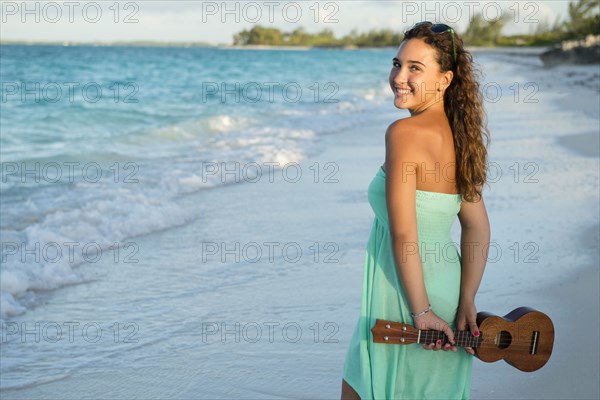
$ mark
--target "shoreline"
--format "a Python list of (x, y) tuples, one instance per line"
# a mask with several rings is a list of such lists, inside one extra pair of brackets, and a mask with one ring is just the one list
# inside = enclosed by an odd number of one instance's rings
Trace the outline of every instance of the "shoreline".
[[(184, 42), (138, 41), (120, 41), (114, 42), (110, 41), (106, 42), (98, 41), (82, 42), (66, 41), (12, 40), (1, 40), (0, 45), (46, 46), (79, 46), (102, 47), (192, 47), (236, 49), (269, 50), (308, 50), (315, 49), (338, 50), (358, 50), (365, 49), (369, 50), (376, 49), (396, 48), (396, 46), (367, 46), (345, 45), (325, 45), (321, 46), (301, 45), (237, 45), (221, 43), (195, 42)], [(467, 50), (472, 50), (484, 52), (499, 52), (504, 54), (519, 55), (539, 55), (551, 46), (466, 46)]]
[[(397, 46), (358, 46), (353, 44), (345, 45), (325, 45), (321, 46), (303, 45), (237, 45), (221, 43), (193, 42), (172, 42), (150, 41), (96, 42), (91, 42), (20, 40), (6, 40), (0, 42), (0, 46), (49, 46), (72, 47), (126, 47), (149, 48), (205, 48), (227, 50), (256, 50), (289, 51), (328, 50), (346, 51), (395, 49)], [(538, 57), (542, 60), (542, 55), (554, 48), (557, 44), (542, 46), (466, 46), (466, 50), (473, 52), (489, 53), (525, 57)], [(571, 62), (570, 65), (586, 65), (586, 63)], [(563, 64), (559, 63), (546, 68), (550, 68)]]

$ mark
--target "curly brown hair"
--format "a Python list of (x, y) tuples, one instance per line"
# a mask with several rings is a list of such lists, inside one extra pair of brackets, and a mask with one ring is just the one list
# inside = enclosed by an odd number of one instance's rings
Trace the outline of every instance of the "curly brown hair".
[[(441, 72), (453, 71), (454, 76), (450, 85), (445, 91), (444, 100), (444, 109), (452, 130), (455, 149), (456, 165), (456, 177), (457, 189), (463, 196), (464, 200), (472, 202), (480, 199), (483, 186), (486, 182), (487, 168), (487, 147), (490, 141), (490, 135), (487, 125), (487, 119), (483, 102), (483, 95), (479, 86), (480, 71), (474, 66), (472, 54), (465, 49), (461, 38), (454, 32), (447, 31), (440, 33), (432, 32), (430, 24), (420, 24), (405, 32), (403, 41), (415, 38), (421, 39), (435, 49), (437, 54), (437, 59)], [(456, 63), (454, 58), (452, 34), (454, 34), (454, 44), (456, 52)]]

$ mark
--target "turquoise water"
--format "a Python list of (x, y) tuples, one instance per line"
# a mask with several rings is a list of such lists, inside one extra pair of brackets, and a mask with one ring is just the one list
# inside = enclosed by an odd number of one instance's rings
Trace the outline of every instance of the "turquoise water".
[[(173, 154), (165, 150), (163, 154), (150, 142), (157, 129), (171, 127), (171, 139), (201, 139), (209, 134), (232, 128), (216, 117), (228, 117), (241, 124), (236, 130), (246, 129), (265, 121), (278, 122), (283, 129), (296, 117), (311, 115), (312, 121), (305, 127), (312, 130), (320, 126), (316, 114), (327, 115), (343, 109), (364, 106), (366, 88), (381, 88), (385, 81), (371, 79), (374, 72), (387, 70), (388, 51), (345, 52), (337, 51), (252, 51), (203, 48), (70, 47), (48, 46), (2, 46), (3, 117), (2, 157), (7, 161), (76, 155), (91, 158), (100, 153), (113, 153), (137, 158), (141, 149), (153, 151), (148, 156), (159, 157)], [(20, 86), (15, 93), (9, 91), (14, 83)], [(186, 129), (181, 126), (185, 122), (195, 125)], [(171, 144), (177, 152), (182, 150)], [(223, 83), (227, 92), (221, 91)]]
[[(347, 52), (334, 50), (260, 51), (207, 48), (4, 46), (0, 48), (2, 92), (0, 155), (2, 160), (1, 209), (2, 253), (2, 317), (24, 313), (37, 292), (81, 281), (73, 266), (92, 259), (102, 250), (123, 246), (129, 237), (179, 226), (199, 217), (195, 211), (180, 208), (174, 201), (183, 195), (229, 183), (242, 183), (320, 152), (319, 137), (340, 132), (364, 119), (373, 110), (382, 105), (389, 93), (386, 81), (392, 49)], [(240, 171), (228, 175), (225, 170)]]

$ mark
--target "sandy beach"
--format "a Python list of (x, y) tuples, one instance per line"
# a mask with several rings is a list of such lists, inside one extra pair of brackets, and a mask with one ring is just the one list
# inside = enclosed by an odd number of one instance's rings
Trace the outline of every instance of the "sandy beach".
[[(89, 280), (48, 293), (40, 305), (13, 319), (16, 323), (39, 321), (97, 323), (105, 330), (101, 341), (48, 342), (4, 343), (3, 364), (17, 365), (21, 354), (49, 354), (21, 371), (24, 383), (28, 373), (47, 376), (46, 381), (20, 385), (18, 378), (2, 386), (2, 399), (117, 399), (128, 398), (151, 399), (339, 399), (343, 359), (359, 312), (365, 247), (373, 217), (366, 195), (369, 183), (384, 160), (384, 132), (390, 122), (408, 115), (390, 106), (339, 133), (319, 137), (319, 152), (282, 174), (280, 169), (257, 180), (188, 194), (176, 200), (179, 208), (196, 210), (198, 218), (181, 226), (131, 238), (139, 246), (138, 263), (128, 264), (107, 261), (77, 267)], [(484, 194), (491, 222), (492, 238), (505, 253), (488, 265), (477, 299), (478, 309), (503, 315), (519, 306), (530, 306), (550, 315), (556, 331), (553, 356), (545, 367), (533, 373), (523, 373), (502, 362), (487, 364), (474, 359), (471, 399), (599, 399), (598, 375), (600, 370), (599, 319), (600, 309), (598, 175), (599, 100), (598, 77), (591, 68), (565, 67), (543, 70), (534, 55), (499, 54), (495, 68), (486, 73), (491, 81), (502, 68), (518, 71), (512, 78), (522, 86), (535, 81), (537, 103), (514, 101), (512, 93), (487, 104), (492, 136), (490, 159), (505, 173)], [(533, 185), (513, 177), (514, 165), (520, 173), (537, 179)], [(458, 220), (452, 228), (455, 241), (459, 240)], [(136, 341), (124, 341), (122, 335), (133, 332)], [(123, 329), (115, 341), (114, 322)], [(537, 167), (530, 176), (527, 162)], [(534, 244), (535, 254), (527, 253)]]
[[(598, 381), (600, 366), (600, 353), (598, 344), (588, 338), (598, 336), (600, 327), (599, 316), (600, 307), (599, 246), (598, 205), (590, 199), (588, 212), (590, 217), (589, 223), (566, 228), (565, 234), (574, 237), (578, 252), (586, 254), (587, 260), (577, 266), (566, 262), (560, 268), (569, 273), (555, 275), (555, 282), (543, 284), (529, 284), (525, 282), (522, 290), (512, 294), (511, 299), (505, 299), (506, 303), (529, 305), (549, 315), (553, 320), (555, 331), (554, 352), (547, 365), (534, 373), (525, 374), (507, 366), (479, 363), (474, 365), (472, 399), (502, 399), (509, 398), (532, 399), (594, 399), (600, 396)], [(552, 93), (553, 100), (557, 109), (591, 117), (596, 121), (596, 128), (583, 133), (557, 135), (555, 154), (567, 150), (569, 159), (587, 159), (597, 179), (600, 129), (599, 123), (600, 95), (598, 74), (578, 66), (562, 66), (536, 71), (539, 77), (536, 81), (541, 91), (545, 88)], [(568, 214), (554, 215), (549, 222), (563, 227)], [(489, 309), (493, 307), (488, 296), (480, 294), (478, 300), (490, 304)], [(558, 180), (554, 183), (559, 186), (565, 183)], [(594, 195), (598, 199), (598, 187)], [(557, 77), (561, 77), (561, 82), (556, 82)], [(493, 214), (493, 209), (487, 209)]]

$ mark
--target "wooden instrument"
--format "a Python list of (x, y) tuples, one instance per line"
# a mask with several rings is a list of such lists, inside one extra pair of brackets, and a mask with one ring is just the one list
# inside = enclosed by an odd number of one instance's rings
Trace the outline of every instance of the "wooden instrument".
[[(550, 318), (543, 313), (528, 307), (519, 307), (502, 317), (486, 312), (479, 312), (477, 316), (477, 323), (480, 333), (478, 337), (473, 336), (470, 331), (454, 331), (456, 345), (463, 347), (472, 347), (477, 357), (484, 362), (493, 362), (503, 359), (512, 366), (522, 371), (529, 372), (536, 371), (545, 365), (552, 353), (554, 338), (554, 327)], [(428, 344), (441, 340), (443, 344), (448, 342), (448, 338), (442, 331), (434, 330), (418, 330), (411, 325), (379, 319), (371, 330), (374, 343), (397, 344), (409, 344), (413, 343)]]

